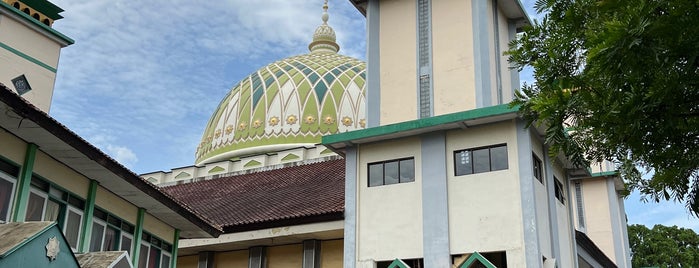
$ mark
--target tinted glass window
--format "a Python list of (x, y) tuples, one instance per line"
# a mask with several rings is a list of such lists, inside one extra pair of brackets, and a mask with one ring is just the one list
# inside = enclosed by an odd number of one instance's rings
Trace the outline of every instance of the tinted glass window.
[(503, 170), (508, 169), (508, 163), (507, 146), (501, 146), (499, 147), (494, 147), (490, 149), (490, 156), (491, 168), (493, 171), (498, 170)]
[(369, 165), (369, 186), (376, 186), (383, 185), (383, 164), (373, 164)]
[(474, 173), (478, 173), (491, 171), (490, 170), (490, 161), (489, 150), (490, 149), (486, 148), (484, 149), (474, 150), (473, 152), (474, 168)]
[(414, 159), (410, 158), (412, 159), (408, 159), (402, 160), (400, 162), (400, 182), (411, 182), (415, 180), (415, 172)]
[(386, 185), (399, 183), (399, 162), (395, 161), (397, 162), (388, 162), (384, 164), (384, 173), (385, 171), (384, 178), (384, 184), (387, 184)]

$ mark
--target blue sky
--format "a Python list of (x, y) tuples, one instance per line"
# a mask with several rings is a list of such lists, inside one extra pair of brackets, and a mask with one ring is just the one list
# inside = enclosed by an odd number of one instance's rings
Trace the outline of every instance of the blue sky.
[[(54, 28), (74, 39), (77, 43), (62, 50), (51, 111), (52, 116), (138, 174), (193, 165), (195, 150), (206, 123), (222, 98), (241, 78), (273, 61), (306, 52), (314, 30), (321, 22), (322, 0), (306, 1), (273, 0), (259, 1), (233, 0), (208, 1), (159, 0), (141, 1), (113, 0), (51, 0), (65, 10), (62, 14), (65, 18), (55, 22)], [(365, 60), (365, 18), (346, 0), (330, 0), (330, 25), (335, 29), (341, 49), (340, 53)], [(689, 217), (681, 203), (640, 203), (638, 194), (633, 194), (627, 199), (626, 204), (629, 223), (677, 225), (699, 231), (699, 220)], [(532, 0), (523, 1), (532, 19), (536, 18)], [(532, 80), (529, 72), (522, 75), (522, 81)]]

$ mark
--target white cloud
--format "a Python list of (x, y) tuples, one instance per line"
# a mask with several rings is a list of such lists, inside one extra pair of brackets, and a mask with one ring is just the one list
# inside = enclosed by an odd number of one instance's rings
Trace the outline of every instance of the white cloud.
[[(65, 18), (55, 22), (54, 28), (76, 40), (75, 44), (62, 50), (51, 114), (83, 137), (111, 136), (114, 151), (119, 146), (126, 148), (142, 160), (134, 163), (135, 172), (144, 172), (192, 164), (194, 160), (194, 150), (205, 125), (220, 100), (234, 84), (253, 71), (275, 60), (307, 52), (307, 46), (316, 27), (321, 24), (322, 1), (288, 1), (284, 0), (252, 1), (233, 0), (211, 1), (156, 0), (152, 1), (100, 0), (91, 1), (69, 0), (54, 0), (55, 4), (66, 10), (62, 14)], [(330, 23), (336, 30), (343, 54), (364, 58), (364, 19), (348, 1), (332, 0), (330, 4)], [(109, 150), (106, 145), (99, 148)]]
[(123, 165), (128, 167), (133, 165), (138, 161), (138, 157), (136, 155), (133, 151), (126, 147), (109, 144), (106, 149), (107, 149), (107, 153), (111, 156), (117, 161)]

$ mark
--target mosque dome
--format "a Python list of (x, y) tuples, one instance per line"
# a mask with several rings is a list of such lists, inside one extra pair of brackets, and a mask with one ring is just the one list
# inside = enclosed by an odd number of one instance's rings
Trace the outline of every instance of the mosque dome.
[(338, 54), (339, 47), (335, 41), (335, 32), (327, 23), (327, 0), (322, 18), (324, 23), (316, 29), (309, 47), (310, 53), (287, 58), (271, 63), (241, 80), (222, 100), (208, 122), (196, 152), (196, 165), (231, 159), (240, 156), (273, 152), (304, 146), (314, 146), (321, 142), (321, 136), (365, 128), (365, 63), (357, 59)]

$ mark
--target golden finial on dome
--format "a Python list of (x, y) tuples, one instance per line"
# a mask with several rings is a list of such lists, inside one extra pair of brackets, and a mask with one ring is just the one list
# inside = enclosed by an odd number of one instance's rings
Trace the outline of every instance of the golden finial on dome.
[(328, 0), (324, 1), (322, 18), (323, 24), (316, 28), (315, 32), (313, 36), (313, 41), (309, 45), (309, 49), (312, 53), (323, 52), (337, 53), (340, 49), (338, 44), (336, 42), (336, 36), (334, 30), (327, 23), (329, 18), (328, 9)]

